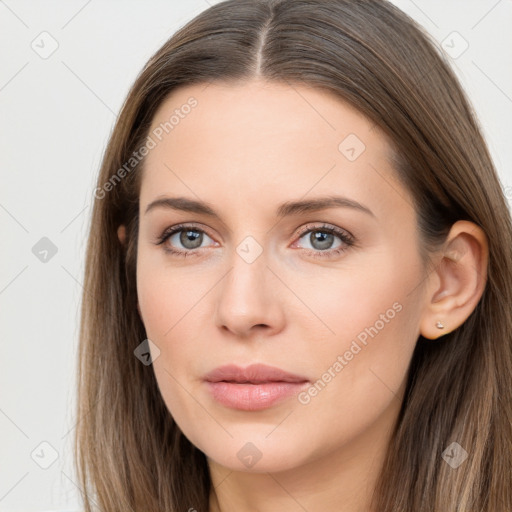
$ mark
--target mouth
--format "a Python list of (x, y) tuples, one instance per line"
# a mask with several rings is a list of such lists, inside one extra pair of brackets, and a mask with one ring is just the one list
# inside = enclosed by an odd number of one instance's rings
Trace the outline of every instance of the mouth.
[(225, 407), (247, 411), (255, 411), (265, 409), (292, 397), (310, 384), (309, 380), (305, 377), (287, 372), (278, 368), (260, 364), (256, 364), (243, 368), (233, 365), (222, 366), (207, 374), (204, 378), (205, 383), (214, 400)]

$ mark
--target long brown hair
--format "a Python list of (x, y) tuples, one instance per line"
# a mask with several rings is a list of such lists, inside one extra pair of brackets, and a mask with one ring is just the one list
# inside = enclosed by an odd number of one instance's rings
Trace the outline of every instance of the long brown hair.
[[(422, 241), (421, 252), (426, 255), (443, 242), (452, 224), (459, 219), (471, 220), (483, 229), (489, 242), (488, 278), (483, 295), (470, 317), (458, 328), (434, 342), (419, 336), (409, 371), (405, 396), (374, 498), (375, 510), (382, 512), (502, 512), (512, 510), (512, 225), (509, 210), (495, 169), (471, 107), (448, 63), (421, 27), (393, 5), (381, 0), (228, 0), (207, 9), (175, 33), (146, 64), (128, 94), (108, 144), (98, 179), (87, 249), (78, 364), (78, 400), (75, 456), (87, 512), (95, 505), (102, 511), (207, 511), (211, 485), (205, 456), (184, 437), (164, 404), (151, 366), (144, 366), (134, 355), (135, 348), (147, 337), (137, 310), (136, 258), (140, 177), (143, 160), (134, 163), (133, 156), (145, 142), (155, 111), (171, 91), (188, 84), (248, 80), (259, 75), (270, 81), (303, 84), (332, 92), (377, 124), (389, 136), (396, 153), (396, 172), (413, 197)], [(454, 441), (468, 451), (468, 459), (455, 470), (443, 460), (442, 453)], [(116, 234), (119, 224), (126, 224), (126, 247), (120, 244)]]

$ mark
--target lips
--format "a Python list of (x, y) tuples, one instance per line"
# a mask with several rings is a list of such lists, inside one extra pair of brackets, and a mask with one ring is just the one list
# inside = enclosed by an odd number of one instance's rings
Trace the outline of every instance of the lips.
[(233, 365), (227, 365), (216, 368), (205, 376), (205, 380), (209, 382), (223, 382), (246, 383), (257, 384), (273, 382), (303, 383), (309, 380), (305, 377), (292, 374), (278, 368), (261, 364), (254, 364), (244, 368)]
[(208, 373), (204, 378), (208, 390), (215, 401), (228, 408), (246, 411), (255, 411), (268, 408), (285, 400), (298, 393), (310, 384), (306, 377), (295, 375), (275, 367), (259, 364), (255, 364), (244, 368), (233, 365), (222, 366)]

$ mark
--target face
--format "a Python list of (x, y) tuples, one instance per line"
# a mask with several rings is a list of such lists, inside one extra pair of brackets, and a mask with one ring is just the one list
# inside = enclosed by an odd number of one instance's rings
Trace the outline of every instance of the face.
[[(147, 155), (140, 193), (140, 218), (137, 261), (137, 285), (140, 313), (153, 349), (153, 367), (162, 397), (175, 420), (187, 438), (217, 464), (236, 470), (260, 472), (293, 469), (333, 453), (348, 453), (387, 433), (399, 410), (407, 370), (418, 335), (425, 271), (421, 263), (415, 214), (410, 197), (394, 176), (387, 139), (370, 121), (336, 97), (318, 89), (257, 81), (232, 84), (193, 85), (174, 91), (156, 112), (150, 132), (156, 144)], [(174, 115), (173, 127), (162, 134), (162, 127)]]

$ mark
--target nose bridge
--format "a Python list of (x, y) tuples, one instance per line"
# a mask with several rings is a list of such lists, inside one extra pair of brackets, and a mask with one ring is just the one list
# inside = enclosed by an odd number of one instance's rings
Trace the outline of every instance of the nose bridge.
[(267, 277), (265, 274), (267, 270), (266, 266), (268, 261), (267, 254), (268, 251), (264, 251), (263, 246), (256, 241), (253, 237), (249, 236), (244, 239), (236, 247), (231, 259), (231, 270), (227, 278), (226, 286), (224, 292), (224, 296), (236, 302), (231, 306), (238, 306), (239, 310), (246, 309), (255, 312), (254, 306), (261, 302), (267, 292), (266, 287)]
[(217, 312), (219, 325), (224, 325), (237, 334), (245, 334), (255, 325), (265, 325), (275, 328), (279, 320), (279, 308), (275, 302), (276, 296), (269, 279), (270, 272), (267, 267), (268, 259), (268, 252), (253, 236), (247, 236), (235, 247), (230, 259), (230, 269), (220, 289), (220, 293)]

